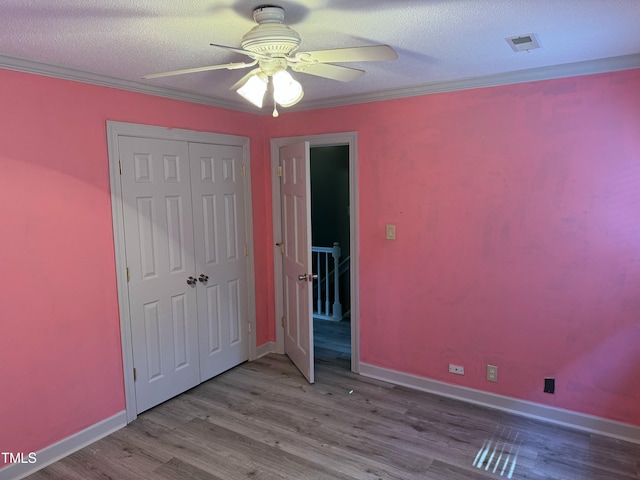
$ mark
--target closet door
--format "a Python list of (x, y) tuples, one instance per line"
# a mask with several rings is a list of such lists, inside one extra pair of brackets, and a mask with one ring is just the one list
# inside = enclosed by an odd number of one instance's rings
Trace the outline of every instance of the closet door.
[(119, 155), (122, 166), (121, 178), (127, 264), (129, 271), (129, 303), (134, 366), (137, 378), (135, 384), (137, 413), (142, 412), (200, 383), (196, 290), (199, 286), (188, 279), (195, 275), (192, 213), (191, 182), (188, 144), (184, 142), (130, 137), (119, 137)]
[(189, 150), (191, 165), (191, 181), (194, 227), (196, 269), (198, 280), (198, 307), (200, 373), (202, 381), (219, 374), (247, 360), (249, 356), (248, 333), (248, 260), (245, 249), (246, 241), (245, 218), (245, 187), (242, 162), (243, 152), (241, 147), (190, 143)]

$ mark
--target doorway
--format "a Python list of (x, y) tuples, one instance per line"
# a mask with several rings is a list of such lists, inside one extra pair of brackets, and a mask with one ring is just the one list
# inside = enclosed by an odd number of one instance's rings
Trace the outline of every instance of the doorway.
[(313, 310), (314, 356), (315, 364), (323, 363), (335, 365), (349, 369), (351, 361), (350, 292), (350, 257), (349, 188), (349, 145), (310, 147), (311, 217), (312, 245), (312, 262), (313, 274), (318, 276), (313, 288)]
[[(349, 314), (348, 335), (350, 342), (350, 360), (347, 364), (353, 372), (359, 372), (359, 333), (358, 261), (357, 248), (358, 244), (357, 167), (357, 133), (353, 132), (344, 133), (298, 137), (276, 138), (271, 140), (272, 190), (274, 245), (275, 313), (278, 320), (284, 317), (284, 306), (283, 301), (284, 295), (282, 257), (279, 245), (280, 241), (279, 235), (282, 231), (283, 219), (280, 185), (281, 180), (278, 174), (280, 161), (280, 148), (287, 146), (297, 144), (301, 142), (309, 142), (310, 148), (343, 146), (348, 152), (348, 210), (349, 232), (348, 239), (350, 262), (350, 272), (348, 284), (348, 296)], [(277, 321), (275, 350), (279, 353), (284, 353), (284, 325)]]

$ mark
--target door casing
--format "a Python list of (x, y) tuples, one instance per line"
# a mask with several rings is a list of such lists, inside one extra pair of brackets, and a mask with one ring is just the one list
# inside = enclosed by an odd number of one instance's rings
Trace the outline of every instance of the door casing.
[(349, 151), (349, 186), (350, 230), (350, 253), (351, 257), (350, 266), (351, 324), (351, 371), (359, 373), (360, 354), (359, 335), (359, 294), (358, 290), (359, 278), (358, 224), (357, 157), (357, 132), (344, 132), (339, 133), (292, 137), (272, 138), (270, 144), (272, 184), (272, 209), (274, 240), (273, 250), (274, 254), (274, 293), (276, 328), (276, 353), (284, 353), (284, 329), (281, 325), (280, 320), (284, 314), (283, 296), (283, 274), (281, 253), (279, 247), (274, 244), (282, 242), (282, 215), (280, 191), (280, 179), (278, 172), (280, 147), (293, 144), (308, 141), (311, 148), (344, 145), (348, 145)]
[(129, 299), (127, 282), (124, 222), (118, 148), (118, 140), (120, 136), (139, 137), (236, 146), (242, 147), (246, 181), (245, 196), (246, 208), (245, 225), (249, 255), (247, 276), (248, 280), (249, 356), (250, 361), (256, 358), (256, 341), (255, 337), (256, 325), (253, 223), (251, 194), (250, 159), (249, 138), (240, 136), (211, 133), (110, 121), (107, 121), (107, 135), (112, 215), (114, 240), (117, 288), (119, 309), (127, 423), (131, 422), (137, 418), (133, 369), (133, 357), (129, 309)]

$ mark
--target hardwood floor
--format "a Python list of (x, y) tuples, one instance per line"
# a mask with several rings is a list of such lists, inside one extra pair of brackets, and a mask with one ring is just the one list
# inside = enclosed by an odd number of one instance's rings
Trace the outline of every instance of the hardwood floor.
[(640, 478), (640, 445), (575, 431), (358, 376), (350, 372), (337, 351), (334, 359), (324, 354), (316, 364), (316, 384), (308, 385), (286, 356), (273, 354), (235, 368), (141, 415), (127, 427), (30, 476), (30, 480), (91, 480), (96, 479), (138, 480), (143, 479), (176, 480), (292, 479), (299, 480), (332, 479), (384, 479), (477, 480), (500, 479), (627, 480)]
[(316, 363), (329, 362), (344, 366), (344, 368), (350, 369), (351, 353), (351, 323), (347, 320), (343, 320), (338, 322), (326, 320), (314, 319), (313, 323), (314, 327), (314, 355)]

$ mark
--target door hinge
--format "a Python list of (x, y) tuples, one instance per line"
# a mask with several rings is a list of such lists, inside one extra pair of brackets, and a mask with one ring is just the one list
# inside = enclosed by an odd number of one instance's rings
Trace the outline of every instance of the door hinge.
[(123, 171), (122, 163), (123, 162), (119, 161), (119, 170), (121, 176)]
[(286, 327), (286, 318), (287, 317), (283, 316), (281, 318), (281, 324), (283, 328)]
[(277, 175), (278, 177), (282, 177), (283, 175), (283, 168), (282, 166), (278, 166), (277, 169)]
[(284, 254), (284, 243), (282, 242), (278, 242), (280, 243), (276, 243), (276, 246), (278, 246), (281, 254)]
[(246, 170), (245, 165), (242, 165), (241, 168), (241, 173), (244, 178), (246, 175)]
[(252, 333), (252, 331), (251, 322), (248, 322), (248, 334), (251, 335)]
[(128, 267), (126, 267), (126, 274), (127, 282), (131, 281), (130, 280), (130, 271)]
[(245, 256), (247, 256), (248, 258), (249, 254), (249, 249), (247, 245), (244, 246), (245, 252)]
[(137, 372), (135, 366), (133, 369), (133, 373), (134, 383), (137, 379)]

